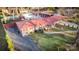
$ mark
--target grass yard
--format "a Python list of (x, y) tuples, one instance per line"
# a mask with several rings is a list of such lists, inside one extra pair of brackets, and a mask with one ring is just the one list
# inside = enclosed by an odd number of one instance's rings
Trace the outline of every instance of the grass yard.
[(48, 35), (41, 33), (33, 33), (30, 35), (33, 39), (35, 43), (36, 42), (38, 46), (39, 46), (41, 50), (52, 51), (59, 51), (57, 50), (62, 51), (63, 50), (64, 51), (70, 48), (68, 47), (74, 42), (74, 38), (62, 35), (58, 34)]

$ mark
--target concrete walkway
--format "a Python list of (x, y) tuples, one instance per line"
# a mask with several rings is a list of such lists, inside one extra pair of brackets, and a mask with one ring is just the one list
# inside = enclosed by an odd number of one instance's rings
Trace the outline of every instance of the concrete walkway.
[(60, 34), (63, 33), (61, 34), (66, 33), (78, 32), (76, 31), (61, 31), (57, 32), (43, 32), (46, 34)]
[(67, 36), (74, 37), (73, 35), (69, 35), (68, 33), (76, 33), (78, 31), (61, 31), (59, 32), (43, 32), (46, 34), (63, 34)]

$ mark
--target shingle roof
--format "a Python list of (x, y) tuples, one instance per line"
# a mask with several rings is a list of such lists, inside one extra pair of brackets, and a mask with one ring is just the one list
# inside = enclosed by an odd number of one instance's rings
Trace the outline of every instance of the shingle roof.
[(35, 27), (38, 27), (47, 25), (54, 24), (54, 22), (55, 22), (64, 18), (66, 17), (64, 16), (51, 16), (51, 17), (40, 19), (31, 20), (27, 21), (22, 21), (16, 22), (16, 24), (20, 31), (24, 31), (22, 30), (26, 31), (26, 29), (30, 28), (31, 29)]

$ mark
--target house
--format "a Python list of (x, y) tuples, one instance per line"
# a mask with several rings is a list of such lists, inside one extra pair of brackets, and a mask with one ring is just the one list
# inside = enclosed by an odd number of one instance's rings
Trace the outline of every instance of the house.
[(45, 28), (49, 28), (53, 27), (56, 23), (57, 21), (62, 20), (67, 17), (63, 16), (50, 16), (52, 17), (48, 17), (39, 19), (35, 19), (26, 21), (27, 20), (16, 21), (12, 23), (6, 24), (4, 24), (4, 26), (6, 29), (9, 28), (17, 27), (20, 32), (23, 36), (30, 33), (35, 31), (36, 30), (40, 29), (40, 28), (44, 29)]
[(26, 21), (27, 20), (16, 22), (16, 25), (23, 36), (30, 33), (30, 32), (34, 32), (34, 30), (38, 30), (40, 27), (43, 28), (47, 27), (48, 25), (51, 26), (55, 24), (55, 22), (56, 22), (65, 18), (65, 16), (51, 16), (51, 17), (39, 19), (37, 19)]

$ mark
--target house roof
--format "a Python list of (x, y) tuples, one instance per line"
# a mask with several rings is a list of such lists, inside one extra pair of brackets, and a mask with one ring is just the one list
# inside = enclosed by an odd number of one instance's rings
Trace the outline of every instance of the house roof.
[(16, 22), (16, 24), (20, 31), (27, 31), (25, 30), (29, 28), (30, 29), (31, 29), (35, 27), (38, 27), (48, 25), (53, 24), (55, 24), (53, 23), (57, 21), (65, 18), (65, 16), (51, 16), (51, 17), (39, 19), (37, 19), (26, 21), (25, 20), (23, 21)]

